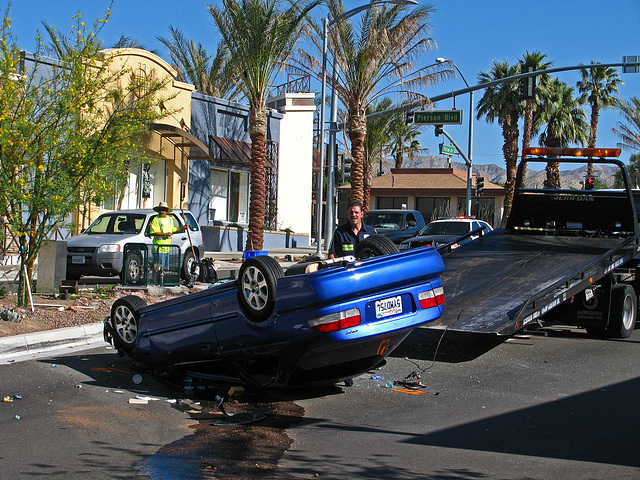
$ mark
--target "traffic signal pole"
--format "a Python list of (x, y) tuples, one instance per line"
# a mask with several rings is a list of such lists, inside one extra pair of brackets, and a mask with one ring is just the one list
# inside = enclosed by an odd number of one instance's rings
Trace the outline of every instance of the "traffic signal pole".
[(467, 166), (467, 172), (466, 203), (466, 215), (471, 217), (471, 203), (472, 177), (472, 161), (468, 158), (449, 133), (444, 130), (443, 126), (437, 125), (435, 127), (437, 136), (441, 132), (452, 144), (456, 148), (458, 152), (464, 160)]

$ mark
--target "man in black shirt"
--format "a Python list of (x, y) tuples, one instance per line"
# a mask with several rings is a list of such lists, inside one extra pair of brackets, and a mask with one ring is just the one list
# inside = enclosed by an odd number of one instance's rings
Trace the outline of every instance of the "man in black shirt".
[(329, 259), (355, 254), (355, 246), (361, 241), (371, 235), (375, 234), (374, 228), (369, 225), (363, 223), (362, 220), (364, 214), (362, 204), (358, 201), (350, 201), (347, 214), (348, 218), (348, 222), (336, 228), (332, 238), (331, 244), (328, 253)]

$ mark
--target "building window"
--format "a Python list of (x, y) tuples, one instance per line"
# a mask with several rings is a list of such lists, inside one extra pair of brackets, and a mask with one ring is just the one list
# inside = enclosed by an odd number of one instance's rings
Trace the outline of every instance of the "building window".
[(440, 217), (450, 216), (450, 198), (446, 197), (416, 197), (416, 210), (420, 211), (427, 222), (434, 220)]
[(231, 170), (211, 169), (211, 175), (209, 213), (209, 222), (218, 221), (242, 224), (247, 224), (249, 219), (248, 209), (249, 201), (249, 174), (245, 172)]
[(407, 208), (408, 202), (408, 197), (377, 197), (377, 209), (398, 209)]

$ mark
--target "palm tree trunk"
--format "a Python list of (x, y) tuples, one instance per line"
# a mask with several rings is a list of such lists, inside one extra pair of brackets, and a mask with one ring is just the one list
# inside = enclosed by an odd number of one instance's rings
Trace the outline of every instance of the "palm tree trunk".
[[(545, 169), (547, 177), (544, 183), (544, 188), (551, 189), (559, 189), (561, 185), (560, 185), (559, 162), (547, 162), (547, 165)], [(545, 147), (551, 147), (558, 148), (562, 146), (562, 142), (560, 138), (554, 137), (548, 137), (545, 143)]]
[(514, 194), (518, 155), (518, 139), (519, 135), (518, 126), (518, 117), (516, 112), (504, 121), (502, 125), (504, 142), (503, 147), (503, 153), (505, 160), (507, 177), (506, 175), (503, 223), (505, 223), (510, 213)]
[(251, 156), (251, 172), (250, 209), (249, 227), (245, 250), (262, 250), (263, 246), (264, 236), (265, 201), (265, 174), (266, 170), (265, 166), (266, 146), (266, 108), (258, 102), (258, 105), (251, 105), (250, 120)]
[[(590, 134), (588, 143), (588, 147), (593, 148), (596, 146), (596, 139), (599, 117), (599, 107), (597, 104), (593, 104), (591, 109), (590, 130)], [(587, 176), (593, 176), (593, 164), (588, 162), (587, 167)]]
[[(523, 149), (529, 147), (530, 145), (532, 134), (533, 120), (534, 100), (526, 100), (525, 109), (524, 121), (523, 128), (523, 140), (522, 145)], [(520, 179), (520, 182), (517, 186), (517, 188), (524, 188), (526, 181), (526, 163), (522, 169), (522, 175)]]
[(351, 144), (352, 165), (351, 168), (351, 184), (350, 199), (353, 201), (359, 201), (364, 204), (364, 143), (367, 131), (366, 124), (366, 115), (350, 114), (348, 121), (348, 134)]

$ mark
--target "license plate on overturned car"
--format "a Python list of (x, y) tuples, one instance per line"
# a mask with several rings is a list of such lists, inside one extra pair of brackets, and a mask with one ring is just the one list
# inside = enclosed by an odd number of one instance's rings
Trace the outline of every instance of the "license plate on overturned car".
[(401, 296), (397, 296), (375, 301), (375, 308), (376, 318), (378, 319), (402, 313), (402, 303)]
[(72, 264), (84, 264), (85, 262), (85, 256), (72, 256)]

